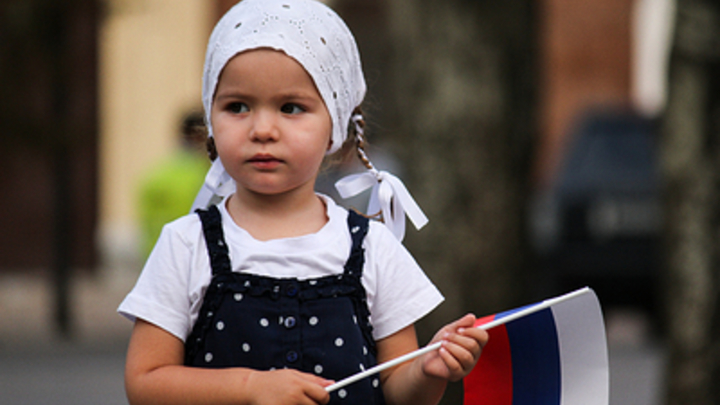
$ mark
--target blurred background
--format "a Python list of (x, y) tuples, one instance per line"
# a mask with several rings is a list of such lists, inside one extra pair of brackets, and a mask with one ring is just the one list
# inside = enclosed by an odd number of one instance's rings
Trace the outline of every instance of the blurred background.
[[(369, 90), (364, 106), (369, 125), (370, 157), (400, 175), (431, 220), (421, 232), (409, 231), (405, 243), (448, 300), (417, 327), (423, 344), (437, 327), (470, 310), (482, 316), (588, 285), (596, 290), (603, 306), (610, 350), (611, 405), (674, 404), (720, 404), (720, 315), (718, 311), (720, 152), (720, 0), (471, 0), (334, 0), (329, 2), (347, 22), (359, 43)], [(124, 352), (132, 325), (114, 312), (136, 279), (161, 224), (187, 212), (207, 166), (202, 149), (201, 76), (206, 42), (213, 25), (234, 0), (0, 0), (0, 337), (0, 404), (126, 404), (123, 387)], [(462, 403), (461, 385), (453, 384), (442, 404)], [(327, 193), (335, 172), (322, 178), (317, 188)]]

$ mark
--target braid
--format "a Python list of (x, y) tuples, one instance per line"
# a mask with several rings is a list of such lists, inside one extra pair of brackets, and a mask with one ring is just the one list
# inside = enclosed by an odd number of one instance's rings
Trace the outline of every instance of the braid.
[(353, 117), (358, 117), (352, 119), (355, 125), (351, 127), (354, 137), (357, 155), (359, 159), (368, 170), (376, 170), (374, 166), (370, 161), (365, 151), (366, 143), (364, 136), (364, 131), (366, 124), (362, 114), (362, 110), (360, 105), (353, 110)]
[(215, 144), (215, 142), (213, 137), (208, 137), (206, 141), (206, 147), (209, 159), (213, 162), (218, 156)]
[[(359, 159), (367, 169), (377, 175), (377, 170), (369, 159), (365, 150), (366, 144), (364, 136), (364, 132), (366, 124), (363, 115), (361, 107), (359, 106), (353, 110), (352, 117), (352, 122), (355, 125), (351, 125), (351, 135), (353, 135), (357, 155)], [(364, 217), (371, 219), (377, 219), (383, 222), (382, 214), (382, 210), (374, 214), (363, 214), (357, 210), (354, 210)]]

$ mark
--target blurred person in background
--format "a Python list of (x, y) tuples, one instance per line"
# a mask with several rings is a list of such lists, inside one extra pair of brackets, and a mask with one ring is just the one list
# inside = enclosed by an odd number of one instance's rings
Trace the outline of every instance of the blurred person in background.
[(206, 134), (202, 113), (198, 112), (191, 112), (184, 117), (181, 127), (181, 134), (180, 145), (170, 158), (152, 169), (143, 180), (139, 192), (139, 218), (142, 231), (142, 252), (144, 258), (149, 255), (159, 236), (164, 225), (188, 213), (198, 190), (203, 183), (209, 164), (204, 149)]

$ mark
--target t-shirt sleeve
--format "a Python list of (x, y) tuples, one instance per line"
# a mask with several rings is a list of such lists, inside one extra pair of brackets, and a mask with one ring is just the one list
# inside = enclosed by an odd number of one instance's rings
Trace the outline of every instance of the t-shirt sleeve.
[(188, 285), (189, 283), (193, 249), (178, 230), (166, 225), (163, 229), (156, 245), (149, 257), (135, 286), (120, 305), (117, 312), (133, 321), (140, 318), (165, 330), (184, 341), (189, 333), (191, 326), (189, 317), (191, 302)]
[(423, 271), (409, 252), (382, 224), (373, 224), (367, 237), (366, 250), (366, 271), (369, 270), (366, 289), (371, 305), (370, 309), (373, 328), (373, 335), (376, 340), (389, 336), (414, 323), (425, 316), (444, 300), (443, 296)]

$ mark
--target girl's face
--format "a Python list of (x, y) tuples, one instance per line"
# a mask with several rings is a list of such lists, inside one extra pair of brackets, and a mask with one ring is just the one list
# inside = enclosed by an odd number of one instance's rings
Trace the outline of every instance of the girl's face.
[(323, 159), (331, 143), (332, 122), (326, 107), (310, 76), (298, 62), (281, 52), (268, 49), (258, 49), (241, 53), (228, 62), (219, 79), (211, 112), (211, 119), (218, 155), (228, 173), (236, 181), (238, 192), (245, 191), (260, 194), (273, 195), (301, 190), (312, 193), (316, 177)]

